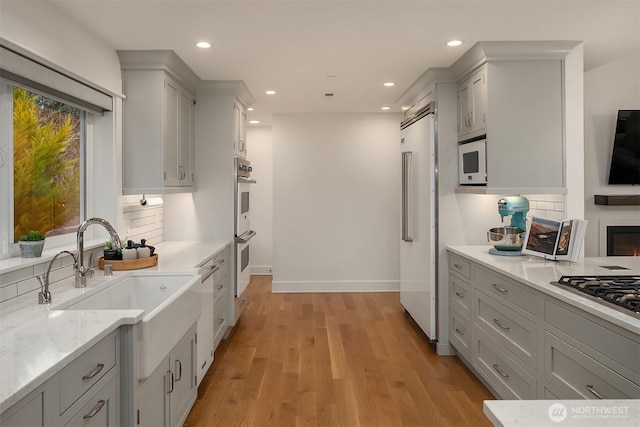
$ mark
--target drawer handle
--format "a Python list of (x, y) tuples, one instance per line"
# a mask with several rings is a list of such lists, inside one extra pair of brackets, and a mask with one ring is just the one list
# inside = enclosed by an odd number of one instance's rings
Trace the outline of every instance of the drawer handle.
[(224, 322), (224, 318), (220, 318), (219, 320), (218, 318), (218, 324), (222, 324)]
[(455, 328), (456, 333), (461, 336), (465, 335), (464, 334), (459, 328)]
[(99, 363), (89, 374), (83, 376), (82, 379), (85, 380), (90, 379), (94, 377), (104, 368), (104, 364)]
[(173, 372), (172, 371), (168, 371), (167, 373), (170, 380), (170, 386), (168, 389), (167, 394), (171, 394), (174, 390), (175, 384), (175, 377)]
[(222, 284), (220, 284), (216, 286), (216, 289), (221, 289), (225, 286)]
[(603, 399), (605, 398), (601, 395), (594, 389), (592, 384), (587, 384), (586, 387), (586, 389), (599, 399)]
[(175, 362), (176, 367), (176, 371), (178, 371), (178, 375), (175, 381), (180, 381), (182, 377), (182, 368), (181, 361), (176, 359)]
[(462, 294), (456, 291), (455, 294), (457, 296), (460, 298), (464, 298), (465, 294)]
[(105, 404), (105, 400), (99, 400), (89, 413), (84, 415), (82, 419), (88, 419), (92, 418), (102, 409)]
[(498, 320), (500, 319), (493, 319), (493, 321), (496, 325), (505, 330), (509, 330), (511, 328), (509, 327), (504, 325)]
[(499, 365), (497, 364), (493, 364), (493, 366), (494, 370), (500, 374), (503, 378), (509, 378), (509, 374), (503, 372), (499, 369)]
[(463, 265), (458, 264), (454, 264), (454, 267), (460, 270), (461, 269), (463, 268)]
[(238, 303), (239, 305), (243, 305), (246, 304), (246, 300), (244, 299), (240, 300)]
[(492, 287), (498, 291), (503, 293), (507, 293), (508, 291), (507, 289), (499, 287), (496, 283), (492, 284)]

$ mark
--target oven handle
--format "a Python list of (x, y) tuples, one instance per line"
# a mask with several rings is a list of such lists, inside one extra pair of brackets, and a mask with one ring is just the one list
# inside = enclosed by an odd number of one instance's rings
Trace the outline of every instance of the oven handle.
[(246, 243), (258, 233), (254, 232), (256, 231), (250, 230), (240, 236), (237, 236), (235, 240), (237, 241), (235, 242), (241, 244)]
[(257, 182), (255, 179), (246, 178), (241, 176), (238, 176), (237, 178), (237, 182), (240, 183), (242, 183), (253, 184)]

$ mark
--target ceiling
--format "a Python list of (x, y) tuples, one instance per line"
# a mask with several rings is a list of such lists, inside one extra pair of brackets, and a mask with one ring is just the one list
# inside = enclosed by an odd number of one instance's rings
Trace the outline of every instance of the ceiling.
[[(543, 0), (461, 1), (402, 1), (310, 1), (118, 0), (45, 0), (53, 3), (115, 49), (172, 49), (203, 80), (243, 80), (256, 101), (248, 117), (269, 125), (272, 114), (322, 112), (381, 112), (381, 107), (388, 106), (391, 112), (399, 112), (398, 98), (428, 67), (448, 67), (477, 41), (512, 40), (584, 40), (585, 70), (591, 69), (640, 48), (640, 0), (622, 1)], [(446, 47), (445, 41), (460, 38), (464, 43), (457, 48)], [(196, 48), (195, 43), (201, 40), (209, 41), (213, 47), (205, 50)], [(394, 87), (383, 87), (387, 81), (396, 82)], [(265, 95), (268, 89), (277, 91), (276, 95)]]

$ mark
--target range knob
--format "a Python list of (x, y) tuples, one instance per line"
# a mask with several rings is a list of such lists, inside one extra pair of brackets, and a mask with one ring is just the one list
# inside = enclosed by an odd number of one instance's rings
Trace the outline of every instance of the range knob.
[(247, 170), (250, 172), (252, 171), (252, 167), (250, 165)]

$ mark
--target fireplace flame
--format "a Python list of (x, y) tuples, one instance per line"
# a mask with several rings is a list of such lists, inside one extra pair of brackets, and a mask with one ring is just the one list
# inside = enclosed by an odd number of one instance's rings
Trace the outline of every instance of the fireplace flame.
[(637, 249), (634, 249), (633, 251), (633, 255), (631, 256), (637, 256), (635, 257), (639, 256), (639, 253)]

